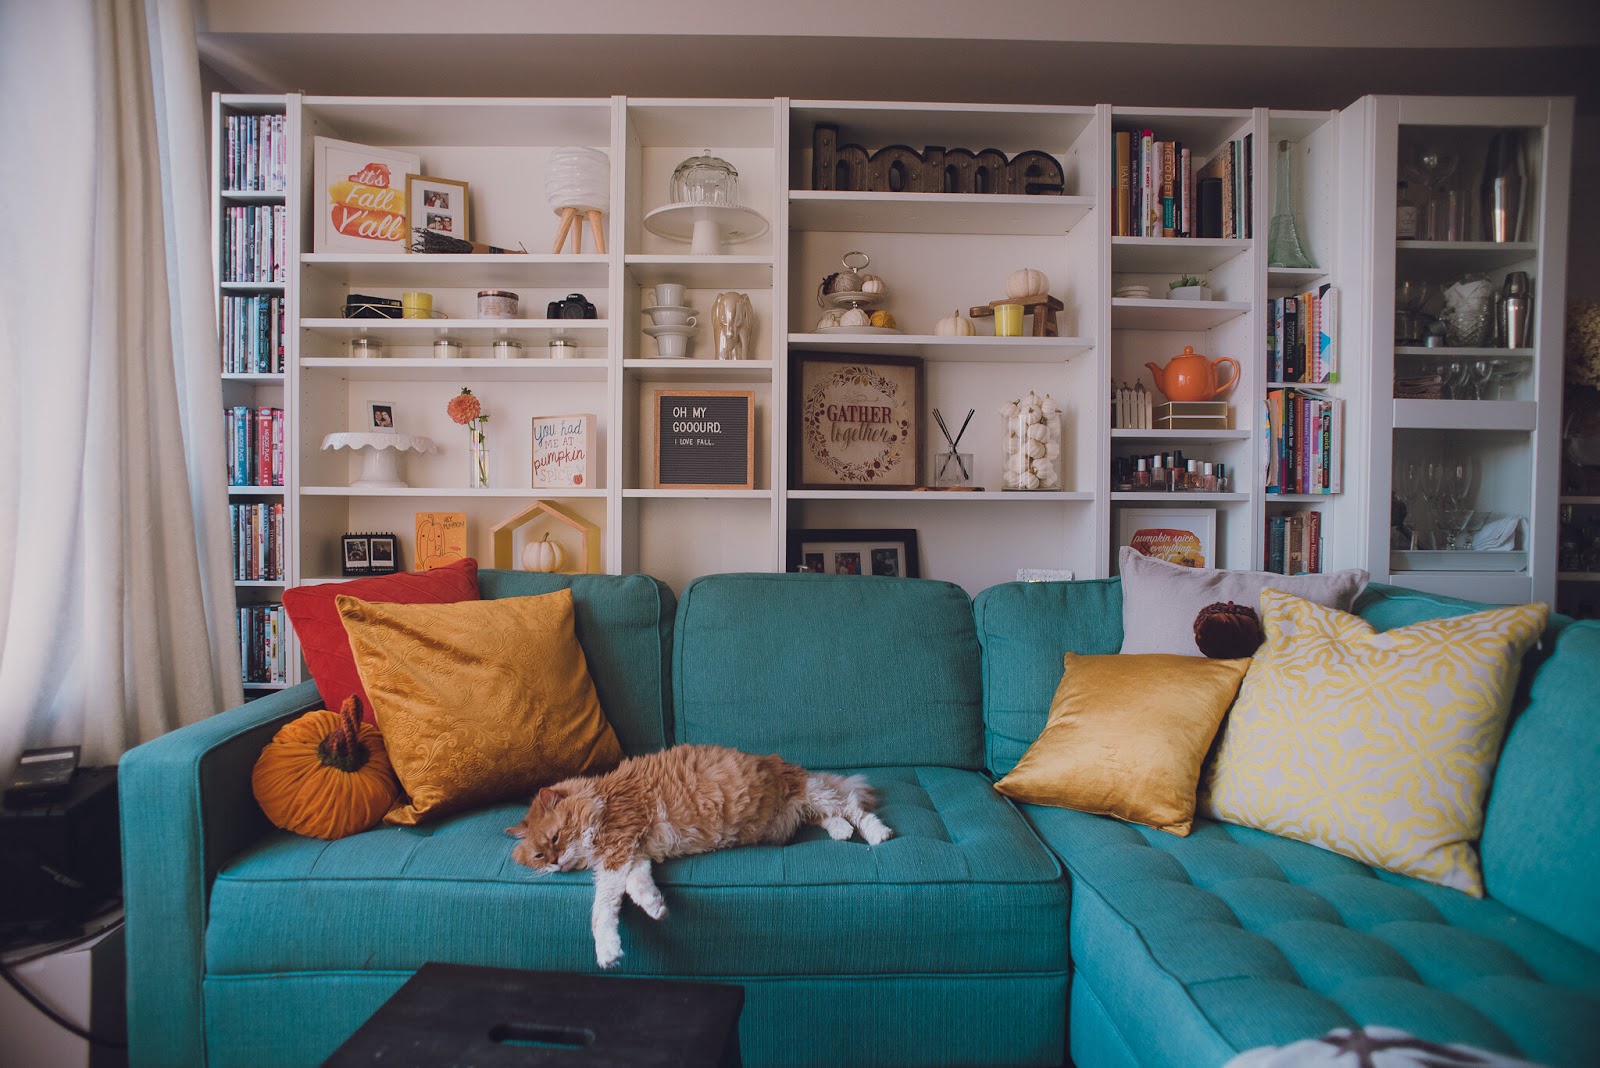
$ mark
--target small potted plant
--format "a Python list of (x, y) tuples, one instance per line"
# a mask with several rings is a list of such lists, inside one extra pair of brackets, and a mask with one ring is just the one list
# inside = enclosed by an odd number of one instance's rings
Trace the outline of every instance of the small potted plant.
[(1184, 274), (1169, 283), (1169, 300), (1203, 301), (1211, 299), (1211, 292), (1208, 282), (1204, 277)]

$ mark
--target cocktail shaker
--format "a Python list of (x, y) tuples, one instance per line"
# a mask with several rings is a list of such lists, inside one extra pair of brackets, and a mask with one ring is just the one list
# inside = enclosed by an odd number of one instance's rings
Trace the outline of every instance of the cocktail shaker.
[(1525, 271), (1514, 271), (1507, 274), (1504, 282), (1500, 304), (1501, 327), (1500, 334), (1506, 347), (1518, 348), (1528, 346), (1532, 318), (1531, 311), (1532, 298), (1528, 276)]
[(1527, 175), (1525, 134), (1522, 130), (1506, 129), (1496, 132), (1490, 139), (1486, 156), (1481, 187), (1482, 213), (1486, 239), (1496, 242), (1515, 242), (1519, 236)]

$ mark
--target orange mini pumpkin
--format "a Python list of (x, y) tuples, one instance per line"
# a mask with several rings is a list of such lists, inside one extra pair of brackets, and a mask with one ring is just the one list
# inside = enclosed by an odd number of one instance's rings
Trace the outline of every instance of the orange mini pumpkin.
[(353, 696), (346, 698), (339, 713), (321, 709), (309, 712), (280, 728), (258, 758), (252, 774), (253, 792), (264, 813), (276, 826), (302, 835), (333, 840), (369, 829), (379, 823), (397, 799), (400, 789), (378, 728), (360, 722), (360, 702)]

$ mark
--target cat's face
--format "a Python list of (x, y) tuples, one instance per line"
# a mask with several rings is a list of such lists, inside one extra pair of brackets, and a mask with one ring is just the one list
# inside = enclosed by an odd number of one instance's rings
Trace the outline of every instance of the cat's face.
[(577, 804), (547, 788), (535, 798), (520, 824), (507, 828), (507, 833), (522, 840), (513, 848), (512, 856), (515, 861), (541, 873), (579, 870), (587, 867), (587, 860), (582, 854), (582, 828)]

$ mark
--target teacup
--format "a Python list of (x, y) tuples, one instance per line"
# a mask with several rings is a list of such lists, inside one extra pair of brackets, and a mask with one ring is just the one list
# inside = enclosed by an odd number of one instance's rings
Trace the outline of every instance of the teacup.
[(657, 283), (655, 287), (656, 299), (659, 305), (668, 306), (680, 306), (684, 304), (686, 288), (684, 285), (675, 283)]
[(687, 356), (689, 336), (680, 334), (664, 334), (655, 339), (658, 345), (659, 356), (665, 358), (682, 358)]
[(674, 325), (693, 326), (697, 325), (697, 316), (691, 313), (688, 308), (678, 307), (662, 307), (651, 310), (650, 314), (655, 325)]

